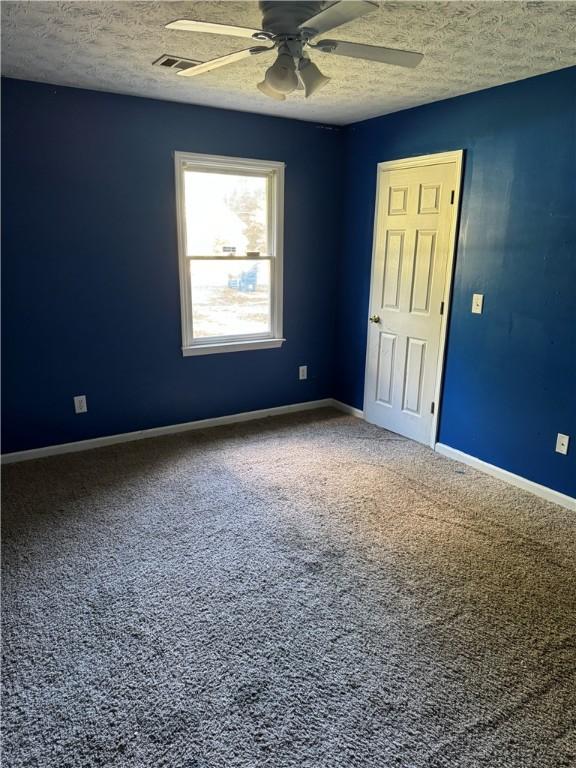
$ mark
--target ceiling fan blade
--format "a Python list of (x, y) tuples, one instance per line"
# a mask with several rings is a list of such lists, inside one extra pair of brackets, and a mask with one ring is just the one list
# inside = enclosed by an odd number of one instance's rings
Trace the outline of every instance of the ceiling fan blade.
[(397, 66), (413, 68), (417, 66), (424, 59), (424, 54), (413, 52), (345, 41), (324, 39), (313, 46), (313, 49), (328, 53), (354, 58), (364, 59)]
[(311, 31), (314, 35), (326, 32), (334, 28), (351, 21), (375, 10), (379, 7), (378, 3), (371, 0), (340, 0), (307, 20), (300, 25), (298, 29)]
[(177, 74), (184, 77), (196, 76), (250, 57), (250, 56), (274, 50), (274, 47), (263, 47), (262, 46), (245, 49), (192, 66), (186, 69), (180, 70)]
[(167, 24), (165, 28), (183, 31), (196, 32), (200, 32), (230, 36), (241, 37), (252, 37), (256, 34), (262, 34), (262, 30), (202, 21), (184, 19), (180, 19)]

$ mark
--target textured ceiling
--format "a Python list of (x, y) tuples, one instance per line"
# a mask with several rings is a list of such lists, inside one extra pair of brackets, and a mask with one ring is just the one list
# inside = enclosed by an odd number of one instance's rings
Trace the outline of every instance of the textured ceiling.
[(2, 73), (10, 77), (339, 124), (344, 124), (547, 72), (576, 64), (576, 2), (382, 2), (379, 10), (328, 33), (330, 37), (425, 52), (425, 60), (415, 71), (319, 53), (311, 55), (332, 82), (308, 101), (298, 92), (283, 103), (273, 102), (255, 88), (268, 64), (257, 57), (193, 78), (181, 78), (171, 71), (151, 66), (163, 52), (202, 61), (249, 46), (244, 39), (166, 30), (162, 26), (178, 17), (260, 27), (260, 15), (257, 2), (2, 2)]

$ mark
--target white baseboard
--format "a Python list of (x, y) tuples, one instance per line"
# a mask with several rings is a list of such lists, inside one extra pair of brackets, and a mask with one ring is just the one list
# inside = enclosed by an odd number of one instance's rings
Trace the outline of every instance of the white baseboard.
[[(0, 457), (2, 464), (7, 464), (93, 449), (115, 444), (219, 426), (326, 407), (331, 407), (359, 418), (363, 418), (363, 411), (340, 401), (330, 398), (323, 399), (240, 413), (119, 434), (5, 454)], [(436, 442), (435, 451), (444, 456), (460, 462), (571, 510), (576, 512), (576, 499), (481, 460), (444, 444)]]
[(338, 400), (333, 400), (331, 406), (343, 412), (354, 416), (358, 418), (363, 418), (365, 413), (361, 410), (342, 402)]
[(218, 417), (130, 432), (101, 437), (63, 444), (52, 445), (44, 447), (5, 454), (1, 455), (1, 464), (8, 464), (62, 454), (83, 451), (131, 441), (224, 425), (326, 407), (332, 407), (339, 408), (337, 402), (331, 398), (310, 401)]
[(498, 467), (490, 464), (442, 443), (435, 443), (435, 451), (444, 456), (465, 464), (510, 484), (534, 494), (546, 500), (576, 512), (576, 499)]

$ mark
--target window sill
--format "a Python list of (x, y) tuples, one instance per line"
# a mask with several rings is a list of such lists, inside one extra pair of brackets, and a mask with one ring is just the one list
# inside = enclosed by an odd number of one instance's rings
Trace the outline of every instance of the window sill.
[(182, 353), (184, 357), (221, 353), (256, 350), (278, 348), (285, 342), (285, 338), (276, 338), (272, 339), (262, 339), (256, 340), (196, 345), (182, 348)]

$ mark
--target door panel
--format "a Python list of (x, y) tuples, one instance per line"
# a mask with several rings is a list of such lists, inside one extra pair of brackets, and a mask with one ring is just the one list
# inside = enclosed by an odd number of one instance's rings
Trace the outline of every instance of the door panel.
[(402, 215), (407, 213), (408, 187), (398, 187), (390, 186), (389, 191), (389, 196), (388, 215)]
[(426, 344), (425, 340), (408, 338), (407, 343), (406, 366), (404, 382), (403, 410), (410, 413), (419, 415), (421, 411), (423, 376), (425, 368)]
[(440, 184), (421, 184), (419, 188), (419, 200), (418, 213), (422, 214), (427, 213), (439, 213), (440, 208), (441, 192), (442, 188)]
[(412, 277), (411, 312), (424, 313), (429, 313), (430, 307), (430, 298), (434, 268), (434, 262), (436, 235), (435, 231), (416, 230), (415, 262)]
[(398, 309), (399, 305), (401, 278), (403, 256), (404, 240), (404, 231), (388, 231), (386, 237), (386, 242), (384, 258), (385, 262), (384, 267), (382, 290), (382, 298), (381, 305), (389, 309)]
[(379, 354), (377, 374), (376, 399), (379, 403), (390, 406), (392, 403), (392, 394), (393, 374), (395, 358), (395, 352), (396, 336), (386, 333), (379, 333)]
[(453, 193), (459, 181), (459, 166), (455, 159), (436, 163), (429, 161), (420, 166), (379, 171), (378, 203), (372, 275), (366, 375), (365, 414), (367, 420), (425, 443), (433, 442), (432, 429), (433, 425), (432, 404), (435, 396), (439, 364), (442, 325), (441, 306), (446, 294), (451, 229), (455, 224)]

